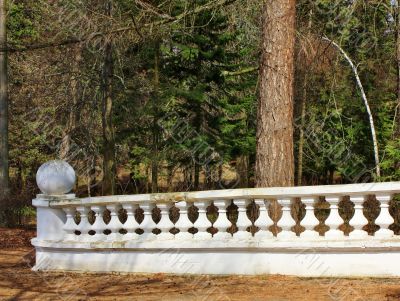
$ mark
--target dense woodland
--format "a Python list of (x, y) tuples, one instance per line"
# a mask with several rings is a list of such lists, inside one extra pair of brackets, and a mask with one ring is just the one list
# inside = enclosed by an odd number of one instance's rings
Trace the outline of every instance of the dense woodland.
[(36, 192), (35, 174), (40, 164), (53, 159), (64, 159), (74, 166), (78, 176), (76, 191), (79, 196), (231, 188), (261, 186), (309, 185), (400, 180), (400, 19), (397, 1), (291, 0), (260, 1), (252, 0), (200, 0), (196, 1), (118, 0), (90, 1), (0, 0), (0, 132), (0, 188), (7, 199), (27, 205)]

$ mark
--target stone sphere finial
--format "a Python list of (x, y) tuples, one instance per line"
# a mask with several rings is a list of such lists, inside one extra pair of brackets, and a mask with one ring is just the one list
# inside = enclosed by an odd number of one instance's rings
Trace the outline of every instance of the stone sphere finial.
[(41, 165), (37, 172), (36, 177), (36, 181), (39, 188), (44, 194), (49, 195), (61, 195), (66, 194), (72, 190), (76, 181), (76, 177), (74, 169), (66, 161), (58, 160), (54, 160), (45, 163)]

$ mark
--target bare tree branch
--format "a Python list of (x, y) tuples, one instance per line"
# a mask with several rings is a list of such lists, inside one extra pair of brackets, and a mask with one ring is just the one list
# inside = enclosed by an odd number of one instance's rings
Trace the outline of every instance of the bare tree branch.
[(163, 12), (162, 12), (157, 8), (150, 4), (150, 3), (139, 0), (135, 0), (136, 3), (144, 9), (151, 12), (159, 17), (164, 19), (168, 19), (172, 20), (175, 19), (171, 16)]
[[(235, 2), (237, 0), (215, 0), (209, 2), (194, 9), (189, 11), (186, 11), (176, 16), (171, 16), (171, 18), (164, 19), (154, 22), (142, 24), (141, 28), (147, 28), (164, 25), (172, 23), (176, 23), (180, 21), (184, 18), (190, 15), (194, 15), (199, 13), (205, 11), (219, 7), (229, 5)], [(82, 38), (78, 38), (74, 37), (68, 38), (62, 41), (58, 41), (38, 44), (19, 46), (14, 48), (9, 46), (5, 49), (0, 47), (0, 51), (16, 52), (20, 52), (34, 50), (56, 47), (65, 46), (90, 41), (93, 37), (93, 33)], [(115, 29), (103, 32), (96, 33), (95, 36), (108, 36), (122, 33), (132, 31), (132, 30), (136, 31), (137, 27), (133, 24), (128, 26)]]
[(257, 67), (248, 67), (240, 70), (234, 71), (223, 71), (221, 72), (223, 76), (236, 76), (245, 74), (253, 72), (258, 70), (259, 69), (258, 65)]

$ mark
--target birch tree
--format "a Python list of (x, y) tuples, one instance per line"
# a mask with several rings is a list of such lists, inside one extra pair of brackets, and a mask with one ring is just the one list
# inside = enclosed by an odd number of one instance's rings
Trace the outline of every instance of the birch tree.
[(357, 84), (360, 90), (361, 96), (363, 100), (368, 116), (371, 134), (373, 145), (374, 155), (376, 174), (377, 178), (381, 178), (380, 168), (379, 151), (377, 138), (375, 126), (373, 116), (369, 104), (365, 91), (360, 79), (358, 72), (357, 67), (348, 55), (340, 45), (326, 37), (322, 39), (332, 44), (336, 48), (337, 48), (349, 64), (353, 72), (356, 79)]

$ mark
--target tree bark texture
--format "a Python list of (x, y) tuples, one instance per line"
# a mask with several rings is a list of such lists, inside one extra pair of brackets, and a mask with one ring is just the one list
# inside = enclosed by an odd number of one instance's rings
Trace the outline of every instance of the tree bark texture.
[(266, 0), (263, 9), (262, 49), (259, 73), (259, 93), (257, 119), (257, 131), (256, 164), (255, 174), (257, 187), (293, 186), (294, 182), (293, 125), (293, 96), (294, 62), (295, 24), (295, 0)]
[(0, 49), (2, 49), (0, 52), (0, 195), (6, 195), (9, 191), (9, 173), (8, 150), (8, 90), (7, 67), (7, 44), (6, 21), (6, 0), (0, 0)]
[[(103, 82), (102, 116), (103, 132), (103, 142), (104, 140), (103, 149), (103, 195), (115, 195), (115, 175), (116, 171), (115, 154), (115, 142), (112, 118), (113, 99), (112, 94), (113, 68), (113, 47), (111, 39), (106, 42), (105, 49), (105, 55), (102, 78)], [(112, 16), (112, 3), (110, 0), (107, 4), (106, 13), (108, 16)]]
[(158, 125), (159, 109), (159, 86), (160, 78), (159, 80), (160, 64), (160, 42), (156, 40), (155, 44), (154, 67), (154, 87), (153, 96), (154, 94), (153, 103), (153, 127), (152, 132), (153, 130), (152, 153), (152, 162), (151, 160), (152, 168), (152, 193), (158, 192), (158, 179), (159, 157), (159, 134), (160, 130)]

